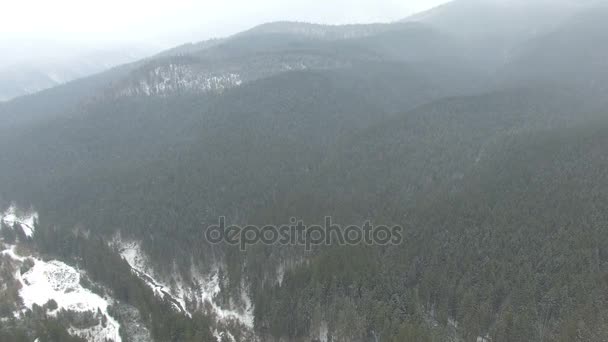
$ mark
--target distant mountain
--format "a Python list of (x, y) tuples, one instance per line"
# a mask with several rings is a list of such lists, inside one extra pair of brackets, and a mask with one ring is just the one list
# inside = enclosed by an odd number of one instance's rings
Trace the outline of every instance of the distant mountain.
[[(187, 55), (179, 53), (172, 57), (159, 57), (132, 73), (132, 77), (117, 85), (113, 90), (115, 96), (134, 95), (169, 95), (177, 93), (195, 93), (218, 92), (260, 79), (290, 71), (351, 69), (357, 64), (390, 60), (396, 62), (414, 64), (424, 70), (447, 65), (445, 57), (460, 58), (455, 44), (449, 38), (422, 25), (410, 24), (387, 25), (375, 35), (352, 33), (352, 27), (328, 27), (300, 24), (295, 24), (299, 29), (293, 32), (291, 24), (276, 24), (280, 27), (287, 25), (288, 29), (281, 34), (274, 29), (267, 33), (265, 29), (254, 35), (255, 29), (246, 34), (240, 34), (208, 48), (202, 48)], [(300, 28), (328, 29), (333, 32), (341, 32), (349, 38), (337, 38), (329, 40), (324, 34), (321, 39), (311, 38), (308, 31), (300, 31)], [(474, 69), (472, 65), (468, 65), (463, 61), (451, 69), (465, 72), (464, 68)]]
[(596, 1), (558, 0), (553, 1), (547, 0), (455, 0), (422, 13), (417, 14), (403, 20), (406, 21), (422, 22), (463, 37), (476, 38), (487, 36), (516, 38), (525, 35), (534, 35), (556, 27), (563, 21), (578, 11), (595, 6)]
[(260, 34), (269, 34), (296, 35), (301, 37), (332, 40), (354, 38), (359, 38), (369, 36), (387, 31), (391, 31), (396, 29), (396, 25), (384, 23), (360, 25), (325, 25), (300, 22), (274, 22), (263, 24), (241, 33), (236, 36), (248, 36)]
[(503, 78), (512, 84), (514, 83), (567, 84), (578, 91), (595, 91), (601, 93), (608, 89), (608, 63), (605, 57), (608, 53), (606, 46), (608, 39), (608, 25), (605, 19), (608, 15), (608, 3), (604, 6), (579, 12), (567, 20), (557, 29), (534, 38), (520, 45), (514, 52), (512, 57), (501, 71)]
[(8, 53), (0, 61), (0, 101), (6, 101), (12, 98), (37, 92), (46, 89), (77, 79), (107, 70), (112, 67), (138, 60), (153, 53), (154, 49), (149, 47), (141, 48), (133, 47), (98, 49), (87, 47), (65, 47), (65, 52), (53, 51), (53, 49), (62, 50), (64, 47), (33, 43), (31, 44), (0, 41), (1, 48)]
[(50, 88), (61, 83), (58, 79), (53, 79), (52, 76), (41, 71), (37, 70), (28, 70), (25, 68), (12, 67), (0, 72), (0, 101), (6, 101), (12, 98), (25, 94), (33, 93), (45, 89)]
[(552, 31), (557, 28), (577, 12), (596, 6), (597, 1), (557, 0), (558, 1), (540, 0), (525, 1), (521, 0), (455, 0), (425, 12), (406, 18), (403, 22), (417, 22), (424, 23), (444, 32), (448, 32), (463, 39), (468, 45), (471, 57), (488, 64), (488, 68), (494, 68), (512, 57), (513, 51), (518, 45)]

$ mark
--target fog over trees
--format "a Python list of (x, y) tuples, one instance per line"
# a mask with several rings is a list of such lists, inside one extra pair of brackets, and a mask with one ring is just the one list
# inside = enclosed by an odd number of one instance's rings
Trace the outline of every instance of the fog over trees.
[[(115, 300), (109, 312), (120, 321), (122, 341), (448, 341), (603, 341), (608, 339), (608, 123), (608, 5), (601, 1), (456, 0), (392, 23), (332, 25), (285, 21), (267, 23), (223, 38), (189, 43), (39, 92), (0, 103), (0, 213), (12, 206), (37, 211), (39, 218), (32, 240), (15, 227), (2, 223), (0, 248), (15, 245), (19, 252), (63, 261), (87, 273), (87, 287)], [(300, 246), (254, 245), (244, 251), (227, 244), (209, 244), (203, 232), (223, 215), (229, 224), (282, 225), (294, 217), (309, 224), (322, 224), (326, 216), (345, 226), (367, 222), (405, 227), (402, 244), (385, 246), (321, 245), (308, 252)], [(20, 319), (10, 318), (20, 305), (17, 261), (4, 251), (0, 258), (0, 340), (65, 341), (77, 319), (69, 315), (51, 315), (49, 307), (30, 310)], [(170, 297), (157, 294), (143, 274), (165, 284)], [(137, 255), (125, 253), (126, 245)]]

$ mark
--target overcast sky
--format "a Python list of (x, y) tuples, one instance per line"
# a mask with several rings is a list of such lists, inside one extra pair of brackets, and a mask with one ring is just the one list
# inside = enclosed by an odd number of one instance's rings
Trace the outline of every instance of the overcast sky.
[(280, 20), (293, 20), (320, 23), (338, 24), (394, 21), (442, 3), (448, 0), (0, 0), (0, 36), (4, 39), (54, 40), (80, 42), (85, 41), (104, 42), (136, 42), (161, 45), (165, 47), (192, 41), (224, 36), (246, 29), (261, 23)]

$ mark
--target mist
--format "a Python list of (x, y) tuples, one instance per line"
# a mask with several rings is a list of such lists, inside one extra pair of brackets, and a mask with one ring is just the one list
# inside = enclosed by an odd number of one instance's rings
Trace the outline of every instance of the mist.
[(93, 43), (106, 46), (126, 43), (156, 45), (164, 48), (188, 42), (194, 42), (216, 37), (226, 36), (265, 22), (286, 20), (328, 24), (344, 24), (394, 21), (445, 2), (445, 0), (416, 0), (402, 1), (394, 0), (314, 1), (297, 0), (293, 1), (267, 0), (252, 2), (240, 0), (215, 1), (203, 0), (189, 0), (170, 2), (157, 0), (147, 1), (142, 0), (126, 1), (111, 0), (107, 1), (87, 2), (71, 0), (45, 1), (27, 0), (4, 4), (0, 19), (0, 30), (3, 34), (0, 40), (44, 40), (88, 44)]
[(159, 0), (96, 1), (59, 0), (55, 1), (26, 0), (3, 3), (0, 18), (0, 102), (25, 94), (31, 93), (105, 70), (111, 67), (145, 58), (175, 46), (228, 36), (264, 23), (276, 21), (294, 21), (325, 24), (350, 24), (395, 21), (445, 2), (447, 0), (412, 0), (408, 1), (386, 0), (377, 1), (367, 0), (346, 1), (342, 0), (329, 2), (297, 0), (293, 1), (267, 0), (252, 2), (241, 0), (228, 0), (220, 2), (205, 0), (188, 0), (168, 2)]

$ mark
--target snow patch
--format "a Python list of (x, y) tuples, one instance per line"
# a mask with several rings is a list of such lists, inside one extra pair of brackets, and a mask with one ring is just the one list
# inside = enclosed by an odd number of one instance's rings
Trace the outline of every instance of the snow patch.
[(227, 89), (239, 86), (244, 82), (239, 74), (231, 72), (203, 72), (186, 65), (170, 64), (152, 69), (132, 84), (125, 87), (118, 92), (118, 96), (135, 96), (139, 95), (150, 96), (162, 96), (176, 93), (185, 92), (203, 93), (212, 92), (221, 92)]
[(326, 321), (323, 321), (320, 326), (318, 340), (321, 342), (327, 342), (328, 340), (329, 330), (328, 325)]
[(21, 283), (19, 294), (22, 299), (25, 308), (30, 309), (35, 305), (42, 306), (51, 300), (55, 301), (58, 307), (48, 314), (55, 315), (61, 309), (79, 313), (90, 312), (94, 314), (100, 313), (105, 322), (89, 328), (81, 329), (70, 328), (69, 332), (93, 342), (110, 340), (116, 342), (122, 342), (119, 333), (120, 324), (108, 314), (108, 301), (80, 285), (80, 273), (72, 267), (60, 261), (54, 260), (46, 261), (33, 257), (26, 257), (18, 256), (15, 252), (15, 246), (11, 245), (8, 249), (1, 251), (0, 254), (7, 255), (14, 260), (22, 263), (27, 259), (32, 260), (33, 266), (25, 273), (16, 272), (15, 279)]
[(131, 267), (132, 271), (150, 287), (158, 297), (165, 299), (171, 302), (176, 310), (190, 316), (192, 315), (187, 310), (184, 298), (178, 294), (174, 294), (170, 288), (158, 280), (154, 273), (153, 269), (148, 266), (149, 264), (148, 259), (142, 251), (139, 243), (131, 241), (122, 243), (119, 239), (115, 239), (114, 244), (118, 249), (120, 254), (123, 258)]
[(27, 258), (19, 256), (15, 252), (16, 245), (10, 245), (9, 248), (0, 252), (0, 255), (6, 255), (8, 256), (14, 260), (20, 262), (24, 262)]
[(34, 211), (28, 211), (24, 212), (19, 210), (15, 205), (11, 205), (5, 212), (0, 215), (0, 221), (7, 225), (8, 227), (13, 228), (15, 224), (20, 225), (24, 233), (28, 238), (32, 237), (35, 231), (35, 227), (38, 221), (38, 214)]
[[(216, 299), (220, 291), (219, 271), (216, 269), (207, 274), (202, 274), (193, 269), (191, 281), (185, 281), (176, 271), (167, 282), (155, 273), (139, 242), (133, 241), (124, 241), (118, 236), (113, 239), (112, 244), (131, 267), (134, 273), (147, 283), (155, 292), (157, 296), (168, 299), (173, 302), (176, 309), (190, 316), (186, 303), (194, 304), (194, 310), (202, 310), (207, 313), (215, 315), (219, 321), (236, 321), (248, 328), (253, 328), (253, 306), (246, 293), (242, 293), (240, 298), (245, 307), (241, 309), (225, 309), (218, 304)], [(168, 283), (176, 284), (172, 287), (165, 285)]]
[(218, 332), (216, 329), (213, 334), (217, 341), (222, 341), (223, 337), (226, 336), (230, 342), (236, 342), (236, 340), (232, 334), (230, 332), (226, 331)]
[(241, 299), (245, 304), (245, 310), (224, 309), (217, 304), (215, 299), (218, 295), (220, 291), (218, 271), (215, 271), (209, 275), (196, 277), (195, 283), (198, 288), (198, 303), (208, 304), (212, 313), (218, 317), (220, 321), (235, 320), (249, 328), (253, 328), (253, 313), (252, 304), (246, 293), (241, 293)]

